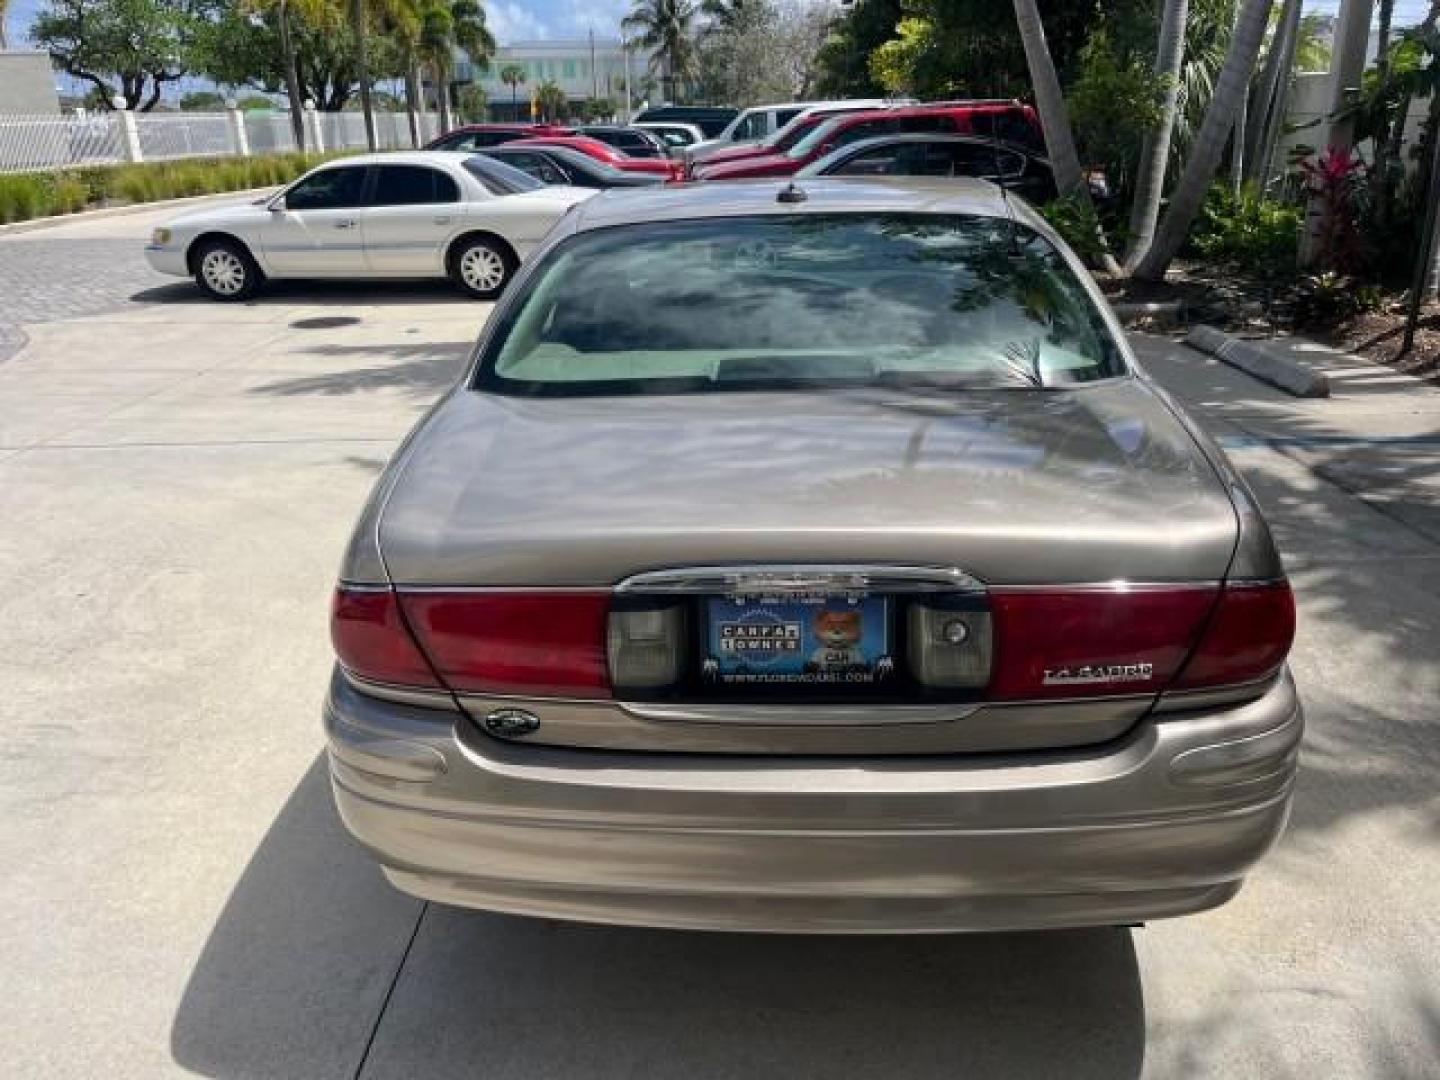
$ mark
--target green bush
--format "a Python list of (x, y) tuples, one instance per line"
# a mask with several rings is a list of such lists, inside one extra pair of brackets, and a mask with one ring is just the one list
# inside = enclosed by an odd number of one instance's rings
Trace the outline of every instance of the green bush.
[(290, 153), (246, 158), (192, 159), (179, 161), (89, 167), (46, 173), (0, 175), (0, 224), (59, 214), (71, 213), (116, 201), (137, 203), (287, 184), (321, 161), (338, 155)]
[(1105, 252), (1105, 237), (1100, 219), (1091, 201), (1074, 193), (1051, 201), (1040, 207), (1040, 213), (1051, 226), (1080, 257), (1092, 266)]
[(1211, 187), (1190, 239), (1191, 247), (1199, 254), (1266, 281), (1273, 282), (1293, 279), (1298, 274), (1298, 247), (1303, 215), (1299, 207), (1265, 198), (1247, 190), (1236, 196), (1227, 184), (1218, 183)]
[(24, 220), (45, 214), (48, 201), (43, 177), (34, 175), (0, 175), (0, 224)]

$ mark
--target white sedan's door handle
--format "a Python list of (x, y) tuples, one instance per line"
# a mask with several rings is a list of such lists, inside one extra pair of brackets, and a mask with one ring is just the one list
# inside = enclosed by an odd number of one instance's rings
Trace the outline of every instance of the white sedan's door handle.
[(334, 226), (337, 229), (344, 229), (353, 228), (357, 222), (352, 219), (343, 219), (335, 221)]
[(439, 225), (448, 224), (451, 220), (449, 216), (445, 215), (440, 216), (433, 217), (433, 223)]

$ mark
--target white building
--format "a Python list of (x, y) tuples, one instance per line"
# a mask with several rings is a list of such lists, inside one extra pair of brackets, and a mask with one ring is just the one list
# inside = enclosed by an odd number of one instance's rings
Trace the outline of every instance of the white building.
[[(463, 54), (458, 58), (454, 77), (458, 86), (477, 81), (485, 91), (491, 117), (496, 120), (530, 119), (530, 100), (536, 88), (549, 80), (557, 84), (574, 106), (592, 98), (610, 99), (623, 112), (626, 89), (626, 65), (628, 59), (632, 102), (644, 98), (650, 81), (647, 72), (648, 60), (644, 53), (633, 53), (627, 57), (619, 41), (596, 39), (593, 43), (587, 39), (520, 42), (499, 47), (485, 69), (477, 71)], [(525, 72), (524, 82), (512, 89), (501, 81), (500, 72), (513, 64)]]
[(58, 115), (60, 111), (55, 75), (48, 54), (36, 51), (0, 51), (0, 114), (21, 115)]

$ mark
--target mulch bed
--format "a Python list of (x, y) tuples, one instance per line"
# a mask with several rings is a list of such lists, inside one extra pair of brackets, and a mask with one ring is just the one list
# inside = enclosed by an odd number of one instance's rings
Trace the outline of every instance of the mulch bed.
[(1387, 295), (1379, 308), (1332, 323), (1297, 322), (1293, 290), (1246, 279), (1225, 268), (1177, 261), (1163, 283), (1102, 279), (1101, 287), (1112, 303), (1183, 301), (1186, 323), (1210, 323), (1233, 333), (1261, 335), (1279, 333), (1299, 334), (1392, 367), (1400, 371), (1440, 383), (1440, 303), (1432, 302), (1424, 307), (1412, 349), (1402, 357), (1399, 353), (1407, 313), (1404, 295)]

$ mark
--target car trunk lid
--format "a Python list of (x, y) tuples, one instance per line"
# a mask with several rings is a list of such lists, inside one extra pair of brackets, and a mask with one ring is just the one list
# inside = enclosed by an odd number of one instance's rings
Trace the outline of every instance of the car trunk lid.
[(380, 525), (381, 545), (394, 582), (413, 585), (610, 586), (633, 574), (666, 567), (744, 562), (898, 563), (957, 567), (988, 584), (1220, 580), (1235, 546), (1236, 514), (1213, 468), (1168, 408), (1141, 381), (1128, 379), (1074, 391), (1006, 391), (941, 395), (876, 390), (801, 394), (721, 393), (655, 398), (517, 399), (461, 390), (444, 402), (419, 435)]

